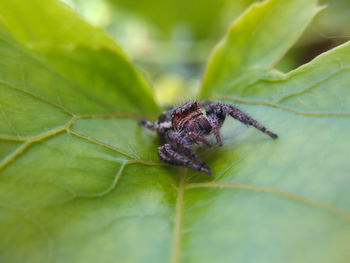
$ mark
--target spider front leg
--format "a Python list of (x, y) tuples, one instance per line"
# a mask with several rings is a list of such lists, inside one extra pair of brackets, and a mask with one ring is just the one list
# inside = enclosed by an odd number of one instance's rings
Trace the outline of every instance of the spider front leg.
[(166, 132), (171, 126), (171, 122), (169, 121), (160, 122), (159, 124), (158, 120), (156, 123), (152, 123), (149, 121), (142, 119), (140, 119), (139, 122), (141, 125), (153, 131), (157, 131), (160, 136), (164, 136), (164, 135)]
[(202, 164), (197, 163), (189, 159), (184, 155), (174, 150), (172, 146), (169, 144), (163, 144), (165, 145), (159, 147), (158, 150), (158, 154), (161, 160), (162, 160), (167, 163), (180, 166), (184, 166), (194, 170), (198, 170), (199, 171), (204, 172), (210, 175), (211, 174), (211, 170), (202, 161)]
[(144, 119), (140, 119), (139, 122), (141, 125), (151, 130), (156, 131), (159, 129), (159, 125), (158, 124), (154, 124), (149, 121)]
[(224, 105), (225, 110), (234, 118), (245, 124), (250, 125), (263, 132), (271, 137), (271, 138), (275, 139), (279, 136), (278, 135), (268, 130), (262, 125), (258, 122), (250, 117), (246, 114), (238, 109), (232, 106), (228, 105)]
[(203, 106), (208, 105), (206, 109), (207, 118), (212, 128), (212, 130), (215, 136), (217, 143), (220, 147), (222, 146), (222, 142), (221, 137), (219, 131), (219, 129), (225, 120), (226, 114), (227, 113), (223, 112), (222, 108), (216, 106), (217, 104), (210, 103), (209, 101), (203, 101)]
[(233, 106), (225, 104), (215, 103), (209, 105), (206, 109), (208, 119), (212, 125), (214, 133), (217, 138), (218, 144), (221, 145), (221, 139), (219, 134), (218, 129), (222, 124), (225, 118), (226, 114), (228, 114), (232, 117), (247, 125), (252, 126), (270, 136), (271, 138), (276, 139), (278, 135), (268, 130), (262, 125), (258, 122), (243, 112)]

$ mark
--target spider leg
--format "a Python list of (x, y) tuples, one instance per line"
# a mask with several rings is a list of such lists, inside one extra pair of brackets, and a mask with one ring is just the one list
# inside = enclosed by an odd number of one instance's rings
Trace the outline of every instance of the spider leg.
[(213, 104), (213, 102), (209, 100), (204, 100), (197, 102), (198, 106), (201, 107), (206, 107), (210, 105), (211, 104)]
[[(278, 135), (268, 130), (262, 125), (260, 123), (253, 119), (249, 116), (235, 107), (230, 105), (215, 103), (217, 104), (212, 104), (208, 106), (206, 110), (209, 115), (211, 116), (216, 115), (216, 119), (220, 121), (220, 118), (224, 120), (225, 115), (228, 114), (232, 117), (247, 125), (248, 125), (252, 126), (270, 136), (270, 137), (274, 139), (278, 137)], [(214, 127), (214, 131), (215, 133), (215, 129)]]
[(149, 121), (142, 119), (141, 120), (140, 118), (139, 123), (142, 125), (147, 128), (151, 130), (156, 131), (159, 129), (159, 125), (158, 124), (154, 124)]
[(165, 135), (166, 131), (171, 127), (171, 122), (167, 121), (165, 121), (158, 123), (158, 120), (156, 123), (152, 123), (146, 120), (142, 119), (140, 119), (139, 122), (140, 124), (149, 129), (153, 131), (157, 131), (158, 133), (161, 137)]
[(219, 131), (220, 126), (218, 120), (215, 119), (217, 118), (212, 118), (208, 117), (209, 121), (209, 122), (211, 125), (213, 129), (214, 134), (218, 145), (219, 146), (221, 147), (222, 146), (222, 142), (221, 137)]
[(221, 137), (219, 131), (219, 129), (225, 119), (226, 114), (223, 112), (221, 108), (216, 105), (221, 105), (217, 103), (213, 103), (212, 101), (208, 100), (204, 100), (199, 102), (198, 103), (199, 107), (206, 107), (206, 110), (207, 118), (213, 130), (217, 143), (220, 147), (222, 146), (222, 142)]
[(159, 147), (158, 150), (158, 154), (161, 160), (162, 160), (167, 163), (180, 166), (184, 166), (194, 170), (196, 170), (207, 173), (207, 174), (211, 174), (211, 170), (205, 165), (202, 165), (188, 159), (187, 157), (180, 153), (174, 150), (170, 144), (163, 144), (165, 145)]
[(236, 108), (232, 106), (228, 105), (224, 105), (224, 107), (226, 107), (229, 114), (231, 116), (236, 119), (245, 124), (250, 125), (263, 132), (271, 137), (271, 138), (275, 139), (279, 136), (278, 135), (268, 130), (262, 125), (258, 122), (243, 112)]
[[(220, 147), (222, 146), (222, 142), (221, 137), (219, 131), (219, 129), (224, 121), (227, 113), (223, 112), (223, 109), (217, 106), (219, 104), (213, 104), (213, 103), (208, 106), (207, 106), (206, 110), (207, 118), (213, 130), (217, 143)], [(208, 101), (207, 101), (208, 103), (210, 102)]]
[(200, 135), (196, 133), (192, 132), (188, 132), (187, 135), (188, 138), (194, 141), (198, 141), (201, 142), (209, 147), (211, 147), (211, 145), (209, 141), (207, 139)]
[(193, 160), (197, 163), (209, 169), (205, 162), (200, 159), (196, 154), (194, 150), (190, 148), (190, 142), (187, 140), (189, 139), (186, 135), (182, 137), (177, 133), (171, 130), (167, 132), (167, 138), (172, 145), (177, 149), (177, 151), (183, 154), (192, 160)]

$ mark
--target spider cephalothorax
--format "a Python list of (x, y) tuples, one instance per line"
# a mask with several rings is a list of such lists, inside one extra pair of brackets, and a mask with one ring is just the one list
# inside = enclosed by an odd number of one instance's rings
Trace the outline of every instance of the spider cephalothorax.
[[(263, 126), (243, 112), (231, 105), (224, 104), (207, 101), (189, 102), (181, 106), (173, 108), (162, 113), (154, 124), (146, 120), (141, 120), (140, 123), (144, 126), (152, 130), (156, 131), (166, 144), (158, 147), (158, 154), (161, 160), (167, 163), (175, 165), (184, 166), (196, 170), (211, 174), (210, 168), (199, 158), (191, 147), (192, 144), (197, 144), (200, 142), (210, 147), (211, 145), (205, 136), (213, 133), (219, 146), (222, 146), (219, 130), (223, 123), (227, 114), (243, 123), (254, 127), (265, 133), (274, 139), (278, 137), (277, 135), (268, 130)], [(201, 107), (206, 107), (206, 117), (202, 112)]]

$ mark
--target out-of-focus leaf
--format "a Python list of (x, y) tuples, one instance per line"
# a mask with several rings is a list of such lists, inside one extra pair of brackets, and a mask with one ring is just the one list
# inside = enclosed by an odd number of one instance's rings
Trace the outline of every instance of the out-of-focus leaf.
[(277, 63), (298, 38), (314, 16), (321, 9), (315, 4), (317, 0), (309, 1), (293, 0), (295, 1), (271, 1), (253, 5), (246, 11), (244, 15), (231, 26), (225, 38), (221, 40), (214, 50), (208, 63), (204, 77), (201, 96), (209, 96), (212, 90), (216, 92), (235, 86), (235, 90), (241, 82), (243, 86), (254, 81)]
[[(52, 2), (32, 1), (27, 5), (18, 0), (1, 2), (1, 32), (4, 51), (1, 62), (7, 66), (7, 60), (16, 61), (23, 69), (19, 74), (16, 70), (8, 73), (6, 67), (2, 72), (2, 79), (11, 85), (17, 86), (20, 81), (26, 81), (25, 90), (30, 91), (35, 87), (38, 95), (43, 96), (57, 104), (62, 105), (75, 113), (101, 113), (115, 111), (121, 111), (151, 113), (157, 110), (152, 98), (150, 90), (144, 80), (129, 62), (114, 40), (105, 34), (101, 29), (92, 27), (84, 22), (61, 3)], [(43, 70), (56, 72), (57, 85), (52, 85), (54, 77), (40, 78), (40, 68), (34, 65), (29, 68), (33, 71), (28, 73), (29, 63), (37, 63), (41, 61)], [(29, 83), (34, 79), (39, 83)], [(140, 97), (140, 90), (145, 94)], [(67, 87), (68, 83), (75, 88)], [(11, 52), (17, 54), (16, 58)]]
[(184, 30), (183, 34), (190, 34), (189, 37), (198, 38), (219, 37), (218, 33), (221, 33), (223, 28), (223, 22), (228, 19), (233, 19), (237, 15), (254, 0), (238, 0), (234, 1), (216, 0), (207, 0), (203, 1), (199, 0), (188, 1), (182, 0), (163, 0), (165, 1), (153, 0), (144, 1), (140, 0), (133, 1), (121, 0), (107, 0), (119, 10), (121, 9), (128, 11), (132, 14), (136, 14), (144, 19), (161, 31), (169, 35), (177, 28), (177, 30)]

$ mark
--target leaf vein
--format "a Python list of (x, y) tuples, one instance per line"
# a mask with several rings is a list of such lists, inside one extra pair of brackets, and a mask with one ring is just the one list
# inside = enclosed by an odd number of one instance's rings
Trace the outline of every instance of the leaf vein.
[(47, 132), (34, 137), (28, 140), (20, 146), (13, 152), (4, 158), (0, 163), (0, 171), (4, 169), (8, 164), (12, 162), (17, 158), (34, 143), (45, 139), (60, 133), (66, 130), (66, 126), (60, 126), (56, 128)]
[(92, 194), (85, 194), (77, 193), (70, 201), (74, 200), (74, 199), (82, 197), (83, 198), (89, 198), (102, 197), (106, 195), (111, 192), (115, 188), (118, 183), (120, 178), (122, 175), (124, 171), (126, 166), (131, 163), (135, 163), (132, 161), (126, 160), (128, 161), (123, 161), (121, 166), (118, 170), (112, 182), (109, 187), (108, 187), (104, 190), (98, 193)]
[(41, 101), (46, 103), (59, 109), (60, 109), (65, 112), (72, 116), (74, 116), (74, 113), (67, 109), (63, 106), (55, 103), (47, 99), (29, 91), (25, 90), (22, 89), (8, 84), (2, 81), (0, 81), (0, 84), (10, 89), (13, 89), (17, 91), (21, 92), (34, 98)]
[(181, 247), (181, 232), (183, 203), (184, 195), (185, 183), (186, 169), (182, 167), (181, 173), (179, 179), (178, 194), (176, 204), (175, 213), (175, 217), (173, 233), (172, 253), (171, 256), (171, 263), (176, 263), (180, 262), (181, 253), (180, 255)]
[(17, 158), (27, 149), (34, 143), (48, 138), (62, 132), (66, 130), (68, 132), (78, 137), (82, 138), (91, 142), (110, 149), (131, 158), (135, 161), (148, 165), (153, 165), (166, 166), (166, 164), (144, 160), (139, 158), (113, 146), (99, 141), (87, 136), (77, 132), (71, 129), (71, 127), (75, 121), (81, 118), (107, 117), (140, 117), (136, 114), (122, 113), (112, 113), (110, 114), (95, 114), (77, 115), (72, 118), (67, 124), (60, 126), (41, 134), (31, 137), (0, 135), (0, 139), (5, 140), (20, 141), (24, 141), (24, 143), (18, 147), (15, 151), (11, 153), (3, 159), (0, 163), (0, 171), (4, 169), (6, 166)]
[(116, 147), (111, 145), (92, 138), (83, 134), (79, 133), (75, 131), (70, 128), (67, 128), (68, 132), (76, 136), (98, 145), (103, 146), (109, 149), (122, 154), (140, 163), (151, 165), (158, 165), (160, 166), (167, 165), (162, 163), (149, 161), (141, 159), (131, 154)]
[[(26, 52), (21, 54), (35, 61), (42, 66), (52, 73), (60, 79), (66, 82), (70, 87), (71, 88), (85, 95), (90, 101), (94, 102), (99, 105), (104, 107), (105, 109), (113, 111), (114, 107), (104, 102), (105, 101), (98, 100), (93, 96), (89, 93), (82, 89), (72, 81), (55, 69), (50, 65), (39, 59), (35, 56), (29, 53), (30, 52)], [(10, 46), (18, 50), (18, 46), (13, 43), (9, 41), (5, 40), (6, 43)], [(30, 49), (32, 47), (28, 46), (24, 46), (26, 49)], [(20, 43), (16, 42), (18, 44), (22, 46)]]
[(309, 198), (293, 193), (284, 191), (271, 187), (260, 186), (243, 184), (236, 183), (222, 182), (208, 182), (206, 183), (192, 183), (186, 185), (186, 189), (196, 188), (209, 187), (230, 188), (250, 190), (254, 191), (274, 194), (285, 198), (291, 200), (298, 201), (305, 204), (327, 211), (344, 218), (348, 221), (350, 221), (350, 213), (339, 208), (329, 203)]
[(254, 101), (248, 100), (241, 98), (229, 96), (225, 96), (215, 95), (214, 94), (213, 99), (218, 99), (229, 100), (235, 102), (246, 104), (255, 105), (263, 105), (268, 106), (293, 113), (299, 115), (307, 116), (322, 117), (350, 117), (350, 112), (303, 112), (277, 104), (269, 102), (263, 101)]
[(276, 101), (275, 104), (279, 104), (283, 101), (292, 97), (294, 97), (302, 94), (307, 92), (325, 82), (335, 76), (343, 72), (344, 71), (350, 70), (350, 67), (345, 67), (333, 72), (323, 79), (316, 82), (311, 85), (300, 91), (291, 93), (284, 96), (283, 96)]

